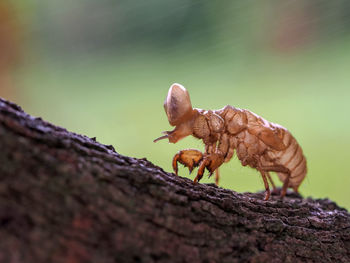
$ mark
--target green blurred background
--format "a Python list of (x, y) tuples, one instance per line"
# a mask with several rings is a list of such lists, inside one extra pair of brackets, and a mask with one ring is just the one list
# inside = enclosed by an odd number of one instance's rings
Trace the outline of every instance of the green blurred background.
[[(163, 109), (163, 103), (169, 87), (174, 82), (181, 83), (189, 90), (194, 108), (219, 109), (228, 104), (253, 111), (270, 121), (278, 123), (288, 128), (297, 139), (303, 149), (308, 161), (309, 172), (300, 190), (303, 195), (319, 198), (329, 197), (343, 207), (350, 208), (350, 177), (346, 163), (350, 156), (349, 90), (350, 48), (350, 2), (346, 0), (265, 1), (151, 0), (146, 1), (120, 0), (86, 0), (64, 1), (56, 0), (38, 1), (2, 0), (0, 4), (0, 96), (18, 103), (29, 113), (78, 133), (93, 137), (105, 144), (112, 144), (118, 153), (139, 158), (145, 158), (171, 172), (171, 160), (176, 151), (189, 147), (203, 149), (202, 143), (192, 138), (187, 138), (174, 145), (162, 140), (156, 144), (151, 141), (163, 131), (171, 129)], [(242, 167), (236, 157), (221, 169), (221, 186), (241, 192), (263, 190), (263, 184), (258, 172), (250, 168)], [(188, 171), (181, 167), (179, 175), (188, 176)], [(211, 178), (202, 182), (214, 182)]]

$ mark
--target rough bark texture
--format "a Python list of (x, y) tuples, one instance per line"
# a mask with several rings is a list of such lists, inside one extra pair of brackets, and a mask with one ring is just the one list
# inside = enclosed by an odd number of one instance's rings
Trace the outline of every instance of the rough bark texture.
[(144, 159), (137, 159), (120, 155), (110, 146), (102, 145), (91, 138), (73, 133), (26, 114), (17, 106), (4, 100), (0, 101), (0, 262), (197, 262), (350, 262), (350, 214), (327, 199), (323, 200), (304, 199), (295, 195), (288, 195), (283, 202), (274, 196), (267, 202), (262, 201), (263, 194), (241, 193), (204, 184), (193, 185), (189, 179), (178, 177), (168, 173)]

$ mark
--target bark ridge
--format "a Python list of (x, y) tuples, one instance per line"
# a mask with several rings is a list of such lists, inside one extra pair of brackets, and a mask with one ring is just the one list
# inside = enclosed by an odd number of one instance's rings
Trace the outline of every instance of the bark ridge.
[(166, 172), (145, 159), (130, 158), (117, 153), (112, 146), (100, 144), (95, 139), (73, 133), (27, 114), (18, 106), (0, 98), (0, 262), (193, 262), (350, 262), (350, 214), (328, 199), (316, 200), (310, 198), (304, 199), (294, 194), (288, 194), (283, 202), (275, 195), (268, 202), (262, 201), (263, 193), (239, 193), (210, 184), (193, 185), (191, 180)]

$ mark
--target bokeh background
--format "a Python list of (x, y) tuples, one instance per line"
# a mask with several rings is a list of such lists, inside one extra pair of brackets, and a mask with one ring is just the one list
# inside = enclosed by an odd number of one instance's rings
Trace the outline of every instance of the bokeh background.
[[(350, 102), (350, 2), (346, 0), (268, 1), (150, 0), (146, 1), (122, 0), (78, 0), (72, 1), (50, 0), (42, 1), (0, 0), (0, 96), (18, 103), (29, 113), (78, 133), (93, 137), (105, 144), (112, 144), (118, 153), (140, 158), (144, 157), (171, 172), (171, 159), (178, 150), (191, 147), (203, 149), (202, 142), (189, 137), (174, 145), (162, 140), (155, 144), (151, 141), (163, 131), (171, 129), (163, 109), (163, 103), (169, 87), (174, 82), (182, 83), (189, 90), (194, 107), (208, 109), (219, 109), (228, 104), (253, 111), (267, 119), (287, 127), (298, 140), (307, 158), (309, 170), (308, 175), (300, 189), (302, 195), (320, 198), (329, 197), (343, 207), (350, 208), (350, 176), (349, 172), (350, 150)], [(257, 171), (240, 165), (236, 158), (221, 168), (221, 186), (241, 192), (263, 190), (263, 184)], [(180, 174), (187, 177), (189, 172), (181, 167)], [(213, 178), (202, 181), (213, 182)]]

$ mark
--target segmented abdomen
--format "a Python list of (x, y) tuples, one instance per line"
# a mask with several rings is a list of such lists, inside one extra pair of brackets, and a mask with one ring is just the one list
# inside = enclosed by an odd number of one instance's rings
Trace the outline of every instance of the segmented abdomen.
[[(295, 139), (287, 129), (277, 124), (268, 121), (250, 111), (236, 108), (231, 106), (227, 106), (221, 110), (217, 111), (225, 121), (226, 132), (229, 138), (229, 149), (224, 161), (226, 162), (232, 157), (234, 148), (238, 157), (241, 161), (243, 165), (249, 165), (257, 169), (258, 164), (254, 160), (258, 159), (262, 166), (282, 166), (286, 168), (291, 172), (288, 186), (296, 190), (305, 177), (307, 172), (306, 161), (301, 148)], [(281, 173), (277, 173), (281, 181), (285, 182), (287, 174)]]
[[(288, 145), (286, 149), (278, 153), (279, 158), (276, 159), (276, 163), (280, 164), (289, 169), (291, 173), (289, 181), (289, 186), (295, 190), (296, 190), (301, 183), (305, 177), (307, 172), (306, 160), (304, 156), (301, 148), (294, 137), (287, 131), (285, 131), (283, 141), (285, 145)], [(282, 173), (276, 173), (282, 182), (284, 182), (286, 178), (286, 174)]]

